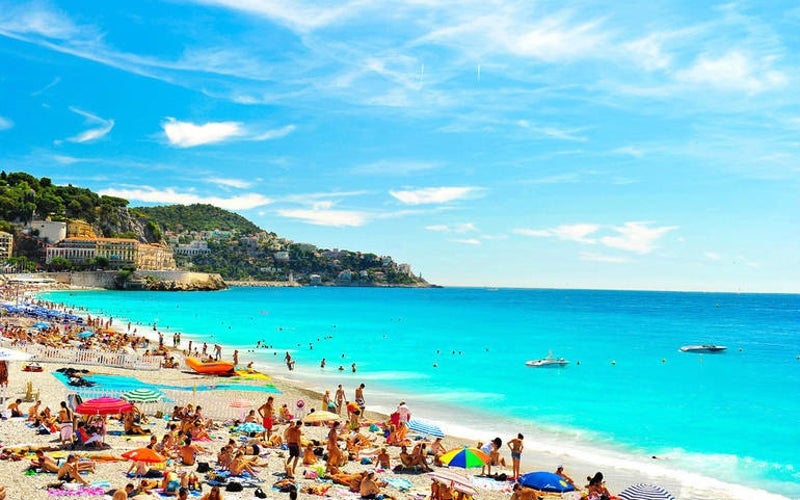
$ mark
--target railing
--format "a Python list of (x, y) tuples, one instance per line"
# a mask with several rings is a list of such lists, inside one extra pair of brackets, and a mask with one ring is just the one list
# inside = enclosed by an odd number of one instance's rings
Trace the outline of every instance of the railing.
[(107, 352), (109, 351), (44, 346), (39, 344), (15, 344), (13, 348), (33, 355), (32, 361), (46, 363), (57, 363), (100, 366), (108, 366), (136, 370), (159, 370), (164, 358), (156, 356), (143, 356), (122, 352)]

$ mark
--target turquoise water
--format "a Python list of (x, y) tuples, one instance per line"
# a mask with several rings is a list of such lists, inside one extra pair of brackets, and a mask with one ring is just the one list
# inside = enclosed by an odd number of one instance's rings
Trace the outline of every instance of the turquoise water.
[[(43, 297), (114, 317), (116, 327), (130, 319), (141, 332), (151, 332), (155, 321), (170, 344), (172, 331), (182, 331), (185, 346), (188, 340), (224, 343), (226, 356), (237, 346), (242, 361), (254, 360), (276, 374), (309, 380), (323, 389), (342, 382), (352, 397), (352, 386), (366, 382), (368, 404), (392, 404), (401, 395), (432, 414), (458, 412), (460, 425), (478, 427), (488, 421), (541, 430), (571, 446), (610, 449), (637, 457), (666, 456), (672, 466), (800, 499), (800, 429), (796, 423), (800, 410), (800, 295), (774, 295), (558, 290), (475, 289), (235, 288), (227, 291), (208, 293), (52, 292)], [(539, 369), (524, 366), (525, 360), (544, 357), (549, 350), (572, 361), (566, 369)], [(729, 346), (726, 353), (701, 355), (677, 352), (682, 344), (715, 343)], [(290, 375), (281, 362), (285, 351), (290, 350), (298, 366)], [(275, 348), (254, 350), (258, 339)], [(319, 369), (321, 358), (327, 359), (327, 368)], [(357, 373), (350, 372), (350, 363), (357, 363)]]

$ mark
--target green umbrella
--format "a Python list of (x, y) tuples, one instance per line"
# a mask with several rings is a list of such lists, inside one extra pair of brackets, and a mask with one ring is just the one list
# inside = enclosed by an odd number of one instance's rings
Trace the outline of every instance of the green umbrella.
[(162, 392), (149, 388), (139, 388), (128, 391), (122, 394), (120, 398), (132, 403), (144, 403), (157, 402), (161, 400), (163, 396)]
[(459, 449), (454, 449), (447, 452), (440, 457), (441, 463), (454, 467), (468, 468), (473, 467), (483, 467), (489, 460), (489, 456), (479, 449), (471, 447), (464, 447)]

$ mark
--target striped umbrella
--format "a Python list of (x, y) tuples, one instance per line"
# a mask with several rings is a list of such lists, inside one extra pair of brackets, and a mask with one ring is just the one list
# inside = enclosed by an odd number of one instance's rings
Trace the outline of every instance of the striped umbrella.
[(121, 398), (129, 402), (148, 403), (160, 401), (163, 396), (163, 394), (157, 390), (145, 387), (141, 387), (126, 392), (121, 395)]
[(472, 447), (464, 447), (459, 449), (454, 449), (447, 452), (440, 457), (441, 463), (453, 467), (469, 468), (472, 467), (483, 467), (489, 460), (489, 456), (480, 449)]
[(435, 437), (443, 438), (444, 434), (440, 427), (439, 427), (434, 424), (418, 419), (413, 419), (408, 421), (407, 426), (409, 429), (420, 433), (425, 435), (429, 435)]
[(619, 493), (619, 497), (625, 500), (675, 500), (675, 497), (665, 489), (656, 485), (644, 483), (636, 483), (626, 488)]
[(475, 497), (478, 492), (472, 484), (468, 476), (457, 472), (445, 469), (440, 469), (433, 472), (426, 474), (434, 481), (451, 487), (457, 491)]

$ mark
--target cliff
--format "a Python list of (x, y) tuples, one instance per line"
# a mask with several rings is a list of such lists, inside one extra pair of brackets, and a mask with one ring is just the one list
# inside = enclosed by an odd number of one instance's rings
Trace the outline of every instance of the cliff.
[(61, 272), (44, 274), (57, 282), (72, 286), (90, 288), (102, 288), (112, 290), (205, 291), (221, 290), (229, 288), (218, 274), (203, 273), (180, 271), (144, 271), (140, 270), (128, 275), (113, 271)]

